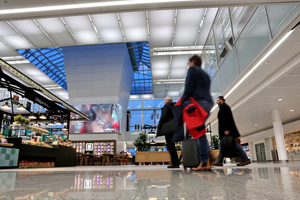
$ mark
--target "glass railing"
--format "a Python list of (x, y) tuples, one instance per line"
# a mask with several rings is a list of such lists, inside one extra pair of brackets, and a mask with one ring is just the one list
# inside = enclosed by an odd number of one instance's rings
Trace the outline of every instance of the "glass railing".
[(234, 82), (249, 66), (251, 63), (272, 40), (277, 35), (284, 29), (291, 19), (299, 13), (300, 9), (300, 4), (292, 5), (291, 3), (286, 5), (255, 6), (243, 7), (220, 8), (219, 9), (214, 22), (204, 46), (203, 56), (204, 66), (212, 81), (211, 88), (211, 92), (214, 99), (223, 94)]

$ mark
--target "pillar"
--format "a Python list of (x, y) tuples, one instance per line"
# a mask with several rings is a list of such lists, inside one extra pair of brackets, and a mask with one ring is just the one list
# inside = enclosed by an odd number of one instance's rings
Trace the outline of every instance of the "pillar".
[(278, 156), (279, 161), (286, 161), (288, 160), (287, 153), (285, 145), (285, 143), (283, 129), (281, 120), (279, 111), (277, 110), (273, 110), (272, 113), (273, 126), (275, 138), (277, 148)]
[(250, 159), (253, 163), (253, 161), (257, 161), (256, 157), (256, 153), (255, 149), (254, 144), (255, 143), (251, 142), (249, 144), (250, 158)]

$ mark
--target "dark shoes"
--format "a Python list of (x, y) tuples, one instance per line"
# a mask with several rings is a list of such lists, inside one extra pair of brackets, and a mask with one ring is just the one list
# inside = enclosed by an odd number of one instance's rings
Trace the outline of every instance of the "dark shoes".
[(252, 163), (251, 162), (250, 160), (247, 160), (242, 162), (238, 164), (236, 165), (238, 166), (244, 166)]
[(168, 168), (179, 168), (179, 165), (170, 165), (168, 166), (166, 167)]
[(218, 162), (216, 162), (211, 165), (215, 166), (223, 166), (223, 164)]

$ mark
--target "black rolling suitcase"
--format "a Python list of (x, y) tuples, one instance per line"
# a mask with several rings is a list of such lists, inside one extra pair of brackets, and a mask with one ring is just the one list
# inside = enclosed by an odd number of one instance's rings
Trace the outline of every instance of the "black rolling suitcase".
[(183, 159), (182, 163), (184, 167), (184, 169), (189, 168), (198, 167), (198, 166), (200, 163), (199, 155), (198, 150), (197, 141), (192, 139), (188, 139), (190, 140), (186, 140), (182, 141), (182, 159)]

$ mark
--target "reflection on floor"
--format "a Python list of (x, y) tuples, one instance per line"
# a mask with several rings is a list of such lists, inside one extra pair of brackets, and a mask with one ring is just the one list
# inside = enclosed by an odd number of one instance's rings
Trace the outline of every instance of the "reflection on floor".
[(215, 199), (227, 200), (238, 199), (285, 199), (287, 200), (300, 199), (300, 161), (299, 163), (279, 164), (253, 164), (243, 167), (218, 167), (214, 168), (209, 172), (200, 172), (184, 171), (182, 167), (179, 169), (167, 169), (166, 166), (115, 166), (59, 168), (39, 169), (5, 170), (0, 170), (0, 199), (41, 199), (45, 200), (62, 199), (116, 199), (125, 200), (134, 199), (139, 200), (143, 199), (152, 200), (174, 200)]

